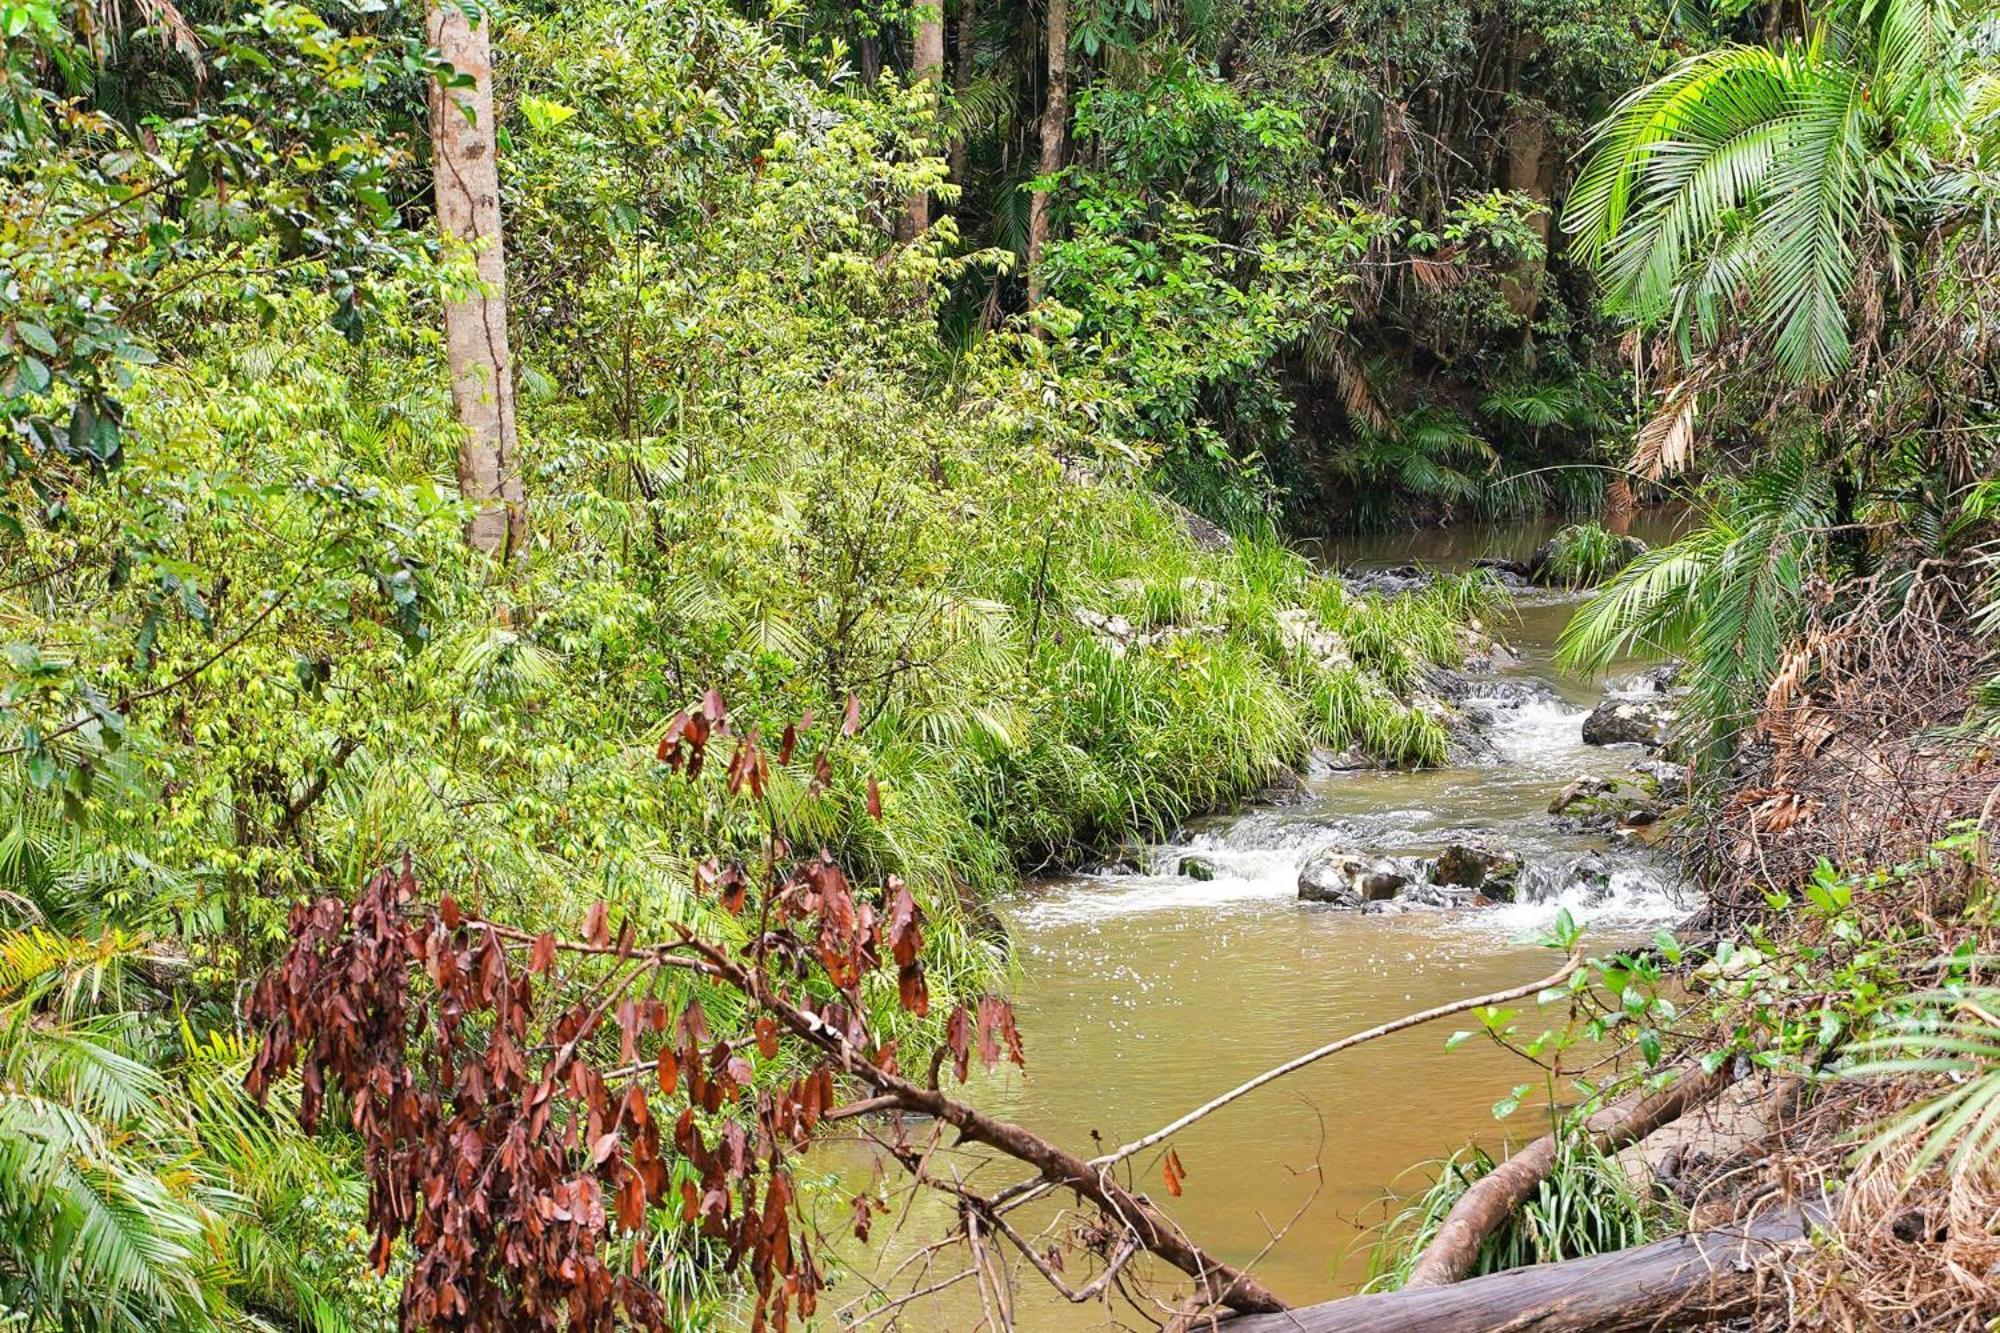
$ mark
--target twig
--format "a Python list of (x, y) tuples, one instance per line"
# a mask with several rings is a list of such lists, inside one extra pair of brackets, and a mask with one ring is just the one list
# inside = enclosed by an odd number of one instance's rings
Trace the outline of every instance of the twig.
[[(1235, 1087), (1164, 1126), (1105, 1155), (1091, 1159), (1088, 1165), (1101, 1171), (1177, 1133), (1241, 1097), (1321, 1059), (1390, 1034), (1473, 1009), (1500, 1004), (1561, 986), (1583, 965), (1581, 955), (1572, 955), (1560, 970), (1541, 980), (1480, 996), (1463, 999), (1407, 1015), (1331, 1042), (1279, 1065)], [(1042, 1181), (1022, 1182), (999, 1192), (994, 1202), (1004, 1203), (1042, 1192), (1048, 1186)]]

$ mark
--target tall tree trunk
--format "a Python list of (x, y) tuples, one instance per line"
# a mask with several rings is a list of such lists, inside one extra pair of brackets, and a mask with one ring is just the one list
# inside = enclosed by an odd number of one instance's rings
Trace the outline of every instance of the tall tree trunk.
[[(914, 80), (940, 84), (943, 78), (944, 40), (941, 0), (920, 0), (915, 15), (912, 69)], [(913, 194), (908, 202), (906, 225), (911, 239), (928, 229), (930, 219), (930, 201), (927, 193), (920, 191)]]
[(1539, 281), (1546, 264), (1546, 252), (1551, 233), (1550, 212), (1554, 183), (1553, 163), (1548, 153), (1545, 111), (1539, 102), (1523, 93), (1523, 73), (1542, 42), (1538, 34), (1526, 31), (1517, 36), (1508, 65), (1509, 99), (1502, 132), (1506, 156), (1505, 189), (1528, 197), (1538, 206), (1528, 219), (1542, 246), (1544, 257), (1519, 261), (1502, 281), (1502, 290), (1514, 315), (1525, 322), (1531, 320), (1539, 304)]
[[(1067, 117), (1068, 73), (1067, 61), (1068, 27), (1067, 0), (1048, 0), (1045, 32), (1047, 47), (1047, 84), (1040, 133), (1039, 175), (1048, 176), (1062, 169)], [(1029, 309), (1039, 306), (1043, 292), (1043, 258), (1049, 234), (1049, 193), (1045, 190), (1035, 190), (1031, 197), (1028, 265)]]
[(431, 93), (435, 204), (442, 233), (475, 247), (478, 289), (445, 305), (445, 333), (454, 405), (465, 434), (457, 453), (460, 495), (475, 507), (465, 538), (479, 552), (503, 559), (526, 552), (527, 508), (518, 464), (514, 390), (506, 308), (506, 269), (501, 217), (489, 27), (469, 24), (463, 8), (452, 0), (430, 0), (427, 12), (429, 41), (468, 84), (450, 88), (436, 82)]
[[(962, 99), (970, 88), (976, 49), (976, 0), (959, 0), (956, 21), (956, 48), (953, 81), (954, 90)], [(950, 171), (952, 181), (963, 189), (968, 186), (969, 160), (969, 138), (962, 130), (952, 138), (950, 146)]]

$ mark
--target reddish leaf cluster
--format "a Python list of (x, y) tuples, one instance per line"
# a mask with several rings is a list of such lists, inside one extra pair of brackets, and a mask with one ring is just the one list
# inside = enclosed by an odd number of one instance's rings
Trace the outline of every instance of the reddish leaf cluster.
[[(248, 1015), (263, 1035), (247, 1084), (261, 1100), (280, 1077), (299, 1072), (305, 1123), (315, 1123), (329, 1094), (343, 1098), (365, 1146), (375, 1261), (383, 1266), (400, 1238), (413, 1253), (401, 1311), (405, 1329), (586, 1331), (667, 1326), (668, 1311), (644, 1275), (648, 1221), (699, 1230), (755, 1287), (753, 1328), (785, 1328), (792, 1313), (811, 1315), (820, 1281), (808, 1242), (793, 1229), (794, 1191), (787, 1163), (836, 1103), (836, 1076), (903, 1090), (893, 1045), (871, 1032), (860, 992), (865, 976), (893, 965), (903, 1008), (922, 1016), (931, 1003), (921, 958), (923, 910), (903, 883), (860, 892), (827, 854), (796, 858), (774, 828), (760, 875), (710, 859), (696, 873), (696, 888), (732, 912), (759, 911), (759, 930), (732, 955), (689, 936), (642, 948), (629, 921), (614, 933), (606, 904), (592, 906), (576, 939), (531, 934), (464, 915), (449, 895), (423, 910), (409, 863), (374, 877), (351, 906), (331, 897), (294, 909), (292, 950), (257, 986)], [(949, 1015), (946, 1045), (961, 1080), (975, 1051), (984, 1063), (1022, 1055), (1010, 1007), (992, 996)], [(698, 708), (675, 717), (659, 750), (662, 762), (693, 779), (727, 715), (713, 691)], [(769, 768), (753, 731), (740, 739), (725, 785), (760, 796)], [(725, 988), (749, 1003), (746, 1031), (716, 1034), (699, 996), (704, 988)], [(810, 719), (788, 728), (778, 762), (786, 762)]]
[[(346, 1100), (365, 1146), (375, 1262), (384, 1268), (397, 1238), (408, 1239), (414, 1262), (403, 1292), (402, 1324), (411, 1329), (611, 1329), (620, 1321), (664, 1327), (659, 1298), (649, 1285), (608, 1265), (607, 1198), (627, 1217), (633, 1179), (663, 1193), (667, 1177), (641, 1089), (614, 1100), (603, 1077), (576, 1054), (594, 1018), (572, 1008), (545, 1032), (536, 1020), (533, 967), (513, 967), (499, 933), (463, 921), (450, 898), (412, 923), (405, 914), (416, 888), (407, 861), (399, 872), (376, 875), (350, 910), (332, 897), (293, 910), (295, 942), (284, 964), (261, 979), (249, 1015), (265, 1033), (246, 1085), (261, 1100), (274, 1080), (297, 1067), (303, 1082), (302, 1115), (309, 1128), (319, 1117), (321, 1087), (330, 1083)], [(428, 1003), (411, 1005), (412, 965), (429, 981)], [(548, 963), (548, 946), (536, 942), (530, 963)], [(554, 1051), (530, 1064), (530, 1052), (549, 1046)]]

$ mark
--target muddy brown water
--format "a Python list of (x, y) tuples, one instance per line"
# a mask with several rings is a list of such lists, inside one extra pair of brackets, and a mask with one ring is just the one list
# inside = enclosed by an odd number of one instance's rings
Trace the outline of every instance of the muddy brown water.
[[(1607, 898), (1566, 897), (1478, 911), (1366, 916), (1298, 903), (1297, 868), (1318, 848), (1425, 851), (1465, 832), (1495, 837), (1523, 852), (1531, 866), (1604, 847), (1603, 840), (1561, 831), (1545, 812), (1550, 795), (1575, 775), (1625, 773), (1637, 750), (1583, 746), (1580, 722), (1605, 686), (1558, 675), (1552, 645), (1574, 602), (1531, 593), (1504, 632), (1520, 658), (1497, 675), (1546, 684), (1545, 697), (1493, 708), (1496, 758), (1474, 766), (1419, 772), (1332, 773), (1308, 778), (1304, 800), (1203, 821), (1126, 870), (1028, 885), (1001, 907), (1020, 959), (1013, 998), (1026, 1046), (1027, 1068), (977, 1080), (969, 1093), (986, 1110), (1032, 1127), (1086, 1156), (1133, 1139), (1276, 1064), (1337, 1037), (1428, 1006), (1533, 980), (1560, 962), (1533, 941), (1566, 905), (1599, 945), (1647, 934), (1682, 911), (1668, 867), (1640, 853), (1611, 849), (1614, 888)], [(1547, 1093), (1531, 1087), (1518, 1114), (1498, 1123), (1492, 1107), (1537, 1071), (1484, 1041), (1446, 1051), (1450, 1019), (1346, 1051), (1255, 1093), (1188, 1129), (1174, 1140), (1187, 1173), (1181, 1197), (1168, 1198), (1156, 1149), (1133, 1159), (1134, 1183), (1170, 1211), (1190, 1235), (1297, 1303), (1334, 1299), (1366, 1279), (1369, 1242), (1390, 1193), (1422, 1185), (1421, 1165), (1472, 1141), (1493, 1148), (1546, 1129)], [(940, 1195), (915, 1195), (856, 1133), (815, 1155), (840, 1184), (819, 1194), (841, 1279), (821, 1311), (864, 1315), (878, 1283), (900, 1296), (964, 1269), (963, 1243), (921, 1259), (922, 1247), (951, 1231), (954, 1211)], [(1524, 557), (1548, 528), (1523, 526), (1398, 535), (1330, 553), (1344, 567), (1385, 566), (1418, 559), (1459, 566), (1477, 555)], [(1016, 1328), (1051, 1331), (1152, 1326), (1124, 1300), (1073, 1307), (1019, 1263), (1011, 1295)], [(896, 1311), (902, 1329), (971, 1330), (996, 1326), (975, 1282), (963, 1281)], [(988, 1193), (1021, 1176), (1014, 1163), (944, 1147), (929, 1166)], [(864, 1247), (845, 1234), (842, 1200), (880, 1178), (891, 1206)], [(1017, 1226), (1062, 1230), (1068, 1219), (1053, 1204), (1022, 1209)], [(1178, 873), (1186, 854), (1213, 862), (1216, 878), (1202, 883)], [(1094, 1271), (1072, 1258), (1069, 1277), (1078, 1286)], [(1657, 519), (1640, 536), (1665, 536)]]

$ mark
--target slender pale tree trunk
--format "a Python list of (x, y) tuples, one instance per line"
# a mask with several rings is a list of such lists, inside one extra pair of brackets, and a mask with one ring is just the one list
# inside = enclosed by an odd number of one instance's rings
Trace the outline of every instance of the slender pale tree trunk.
[[(956, 49), (953, 76), (953, 87), (962, 100), (970, 88), (975, 57), (976, 0), (959, 0), (956, 21)], [(951, 139), (949, 158), (951, 179), (963, 189), (969, 184), (969, 138), (962, 130)]]
[(1547, 130), (1544, 107), (1523, 93), (1523, 71), (1541, 44), (1538, 36), (1524, 31), (1517, 39), (1509, 63), (1508, 84), (1510, 101), (1503, 124), (1506, 159), (1505, 187), (1532, 200), (1538, 206), (1528, 219), (1544, 251), (1543, 258), (1521, 259), (1502, 280), (1503, 293), (1517, 319), (1531, 320), (1539, 305), (1539, 283), (1546, 264), (1546, 251), (1551, 238), (1550, 218), (1554, 181), (1553, 163), (1547, 149)]
[[(941, 0), (920, 0), (915, 15), (912, 70), (915, 80), (940, 84), (943, 78), (944, 42)], [(906, 225), (912, 239), (928, 228), (930, 220), (930, 201), (927, 193), (920, 191), (912, 194), (908, 204)]]
[[(1045, 32), (1047, 47), (1047, 84), (1040, 133), (1039, 175), (1048, 176), (1062, 169), (1067, 117), (1068, 83), (1067, 45), (1067, 0), (1048, 0)], [(1043, 258), (1049, 235), (1049, 192), (1037, 189), (1031, 194), (1028, 261), (1029, 309), (1039, 306), (1043, 293)]]
[(489, 27), (483, 20), (474, 26), (456, 0), (430, 0), (427, 12), (429, 41), (467, 84), (450, 88), (434, 83), (431, 99), (436, 209), (443, 234), (475, 247), (479, 289), (445, 304), (445, 331), (454, 405), (465, 434), (457, 455), (461, 496), (476, 506), (465, 535), (470, 546), (502, 560), (526, 552), (527, 509), (517, 456), (514, 394), (506, 308), (506, 271), (501, 219)]

